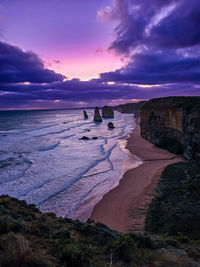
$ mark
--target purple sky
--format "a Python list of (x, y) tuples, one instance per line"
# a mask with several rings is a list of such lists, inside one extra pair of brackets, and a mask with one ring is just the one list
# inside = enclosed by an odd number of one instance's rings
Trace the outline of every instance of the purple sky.
[(28, 0), (0, 0), (0, 109), (64, 108), (111, 104), (111, 105), (163, 96), (178, 95), (200, 95), (200, 0), (194, 0), (107, 0)]

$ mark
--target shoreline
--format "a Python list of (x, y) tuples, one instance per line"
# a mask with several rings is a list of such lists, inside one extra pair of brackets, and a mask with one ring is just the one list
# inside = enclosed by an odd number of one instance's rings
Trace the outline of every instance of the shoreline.
[[(126, 155), (126, 159), (123, 159), (120, 174), (114, 182), (114, 179), (108, 188), (108, 185), (106, 180), (104, 185), (104, 182), (99, 185), (99, 184), (94, 188), (92, 190), (86, 198), (74, 211), (70, 217), (71, 218), (75, 220), (79, 220), (83, 222), (87, 222), (91, 215), (92, 211), (97, 204), (102, 200), (103, 196), (119, 185), (119, 183), (122, 178), (127, 171), (133, 169), (137, 167), (143, 163), (141, 159), (132, 153), (131, 153), (127, 147), (127, 143), (130, 136), (134, 128), (130, 131), (130, 132), (125, 135), (124, 135), (118, 139), (118, 142), (117, 146), (119, 147), (120, 151)], [(136, 125), (134, 120), (134, 126)]]
[[(111, 229), (126, 233), (132, 230), (143, 230), (147, 209), (152, 200), (155, 188), (160, 178), (161, 173), (167, 165), (185, 160), (180, 156), (178, 156), (167, 151), (156, 147), (151, 143), (144, 139), (140, 135), (140, 127), (138, 121), (135, 121), (136, 125), (127, 141), (127, 145), (126, 147), (130, 152), (132, 154), (140, 158), (143, 162), (142, 164), (135, 168), (128, 170), (119, 181), (119, 184), (104, 195), (98, 203), (93, 208), (90, 218), (96, 222), (104, 223)], [(82, 205), (87, 205), (87, 203), (83, 203)]]

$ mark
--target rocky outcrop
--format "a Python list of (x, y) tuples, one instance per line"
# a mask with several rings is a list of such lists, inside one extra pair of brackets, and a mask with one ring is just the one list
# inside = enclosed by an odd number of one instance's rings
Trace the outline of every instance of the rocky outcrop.
[(111, 122), (108, 123), (108, 128), (110, 129), (114, 129), (115, 127), (113, 123)]
[(108, 106), (104, 106), (102, 110), (102, 117), (105, 118), (114, 118), (114, 112), (112, 107)]
[(134, 103), (130, 103), (124, 104), (117, 106), (114, 107), (114, 109), (122, 113), (125, 113), (134, 114), (135, 118), (138, 118), (140, 115), (140, 111), (142, 107), (146, 102), (147, 101), (139, 101), (141, 102)]
[(85, 110), (83, 111), (84, 115), (84, 119), (88, 119), (88, 115), (86, 111)]
[(144, 138), (148, 140), (157, 146), (167, 149), (172, 153), (181, 154), (188, 160), (196, 161), (200, 159), (200, 97), (169, 97), (163, 98), (153, 99), (145, 103), (141, 109), (140, 117), (141, 135)]
[(94, 116), (94, 121), (97, 122), (102, 122), (102, 119), (100, 114), (99, 109), (98, 107), (95, 107)]
[(84, 137), (80, 138), (80, 140), (90, 140), (90, 138), (86, 136), (82, 136)]

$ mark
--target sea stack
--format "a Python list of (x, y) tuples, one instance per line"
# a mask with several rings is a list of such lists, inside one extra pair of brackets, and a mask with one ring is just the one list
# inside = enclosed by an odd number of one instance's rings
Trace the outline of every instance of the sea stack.
[(85, 110), (83, 111), (84, 115), (84, 119), (88, 119), (88, 115), (86, 111)]
[(114, 129), (115, 127), (113, 123), (111, 122), (109, 122), (107, 126), (108, 126), (109, 129)]
[(102, 119), (100, 114), (99, 109), (98, 107), (95, 107), (94, 117), (94, 121), (97, 122), (102, 122)]
[(114, 118), (114, 112), (112, 107), (108, 106), (104, 106), (102, 110), (102, 117), (105, 118)]

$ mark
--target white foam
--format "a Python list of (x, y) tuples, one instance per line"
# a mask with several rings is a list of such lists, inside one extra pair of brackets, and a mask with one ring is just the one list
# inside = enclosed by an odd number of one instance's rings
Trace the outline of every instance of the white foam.
[[(2, 166), (0, 169), (0, 194), (5, 194), (25, 200), (29, 203), (37, 204), (42, 211), (51, 211), (60, 216), (69, 216), (73, 217), (76, 209), (82, 202), (95, 194), (95, 201), (117, 184), (125, 171), (140, 163), (139, 159), (130, 154), (125, 147), (127, 134), (131, 131), (133, 123), (133, 116), (128, 114), (115, 113), (115, 119), (109, 120), (105, 120), (100, 124), (93, 123), (93, 110), (86, 110), (89, 116), (89, 120), (84, 120), (81, 109), (71, 111), (59, 111), (42, 113), (42, 112), (26, 115), (24, 119), (21, 116), (21, 125), (17, 123), (16, 119), (9, 122), (9, 130), (0, 131), (1, 138), (0, 164), (2, 161)], [(111, 120), (115, 126), (115, 130), (109, 130), (107, 124)], [(85, 141), (79, 139), (83, 136), (88, 136), (91, 140)], [(5, 167), (6, 162), (5, 155), (9, 158)], [(93, 137), (97, 137), (97, 140), (92, 140)]]

